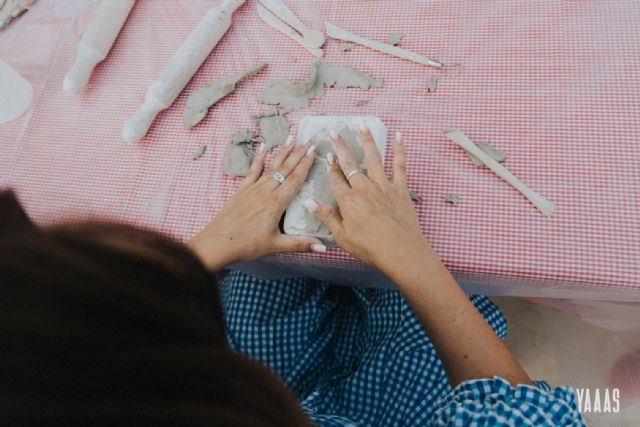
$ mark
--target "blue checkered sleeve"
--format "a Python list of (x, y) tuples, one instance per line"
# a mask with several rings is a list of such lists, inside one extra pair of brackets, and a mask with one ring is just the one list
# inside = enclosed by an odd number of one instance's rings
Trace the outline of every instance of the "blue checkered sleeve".
[(428, 425), (433, 426), (489, 426), (493, 427), (522, 426), (586, 426), (578, 408), (574, 391), (568, 387), (559, 387), (552, 390), (546, 382), (536, 381), (533, 386), (525, 385), (512, 386), (499, 376), (492, 379), (481, 379), (468, 381), (459, 385), (437, 403)]

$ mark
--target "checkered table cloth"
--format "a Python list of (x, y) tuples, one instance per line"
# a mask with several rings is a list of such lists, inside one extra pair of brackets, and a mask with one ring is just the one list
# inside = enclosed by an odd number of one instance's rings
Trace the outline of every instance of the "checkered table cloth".
[[(571, 296), (605, 295), (615, 299), (640, 299), (640, 2), (636, 0), (602, 1), (589, 0), (381, 1), (322, 1), (288, 1), (301, 20), (318, 29), (326, 20), (358, 34), (381, 41), (397, 31), (406, 34), (401, 46), (456, 67), (445, 73), (358, 47), (343, 53), (340, 42), (328, 40), (324, 61), (356, 68), (384, 80), (384, 88), (362, 91), (358, 89), (331, 90), (321, 99), (287, 117), (295, 124), (307, 114), (372, 115), (382, 118), (392, 135), (398, 130), (404, 134), (408, 150), (409, 186), (425, 199), (416, 206), (424, 234), (451, 270), (472, 280), (509, 285), (524, 296), (540, 289), (568, 290)], [(37, 97), (33, 108), (19, 120), (0, 126), (0, 187), (15, 189), (32, 217), (40, 224), (97, 217), (114, 219), (157, 229), (183, 241), (191, 237), (219, 211), (240, 183), (224, 174), (222, 160), (231, 134), (256, 125), (250, 116), (266, 110), (257, 97), (270, 79), (284, 77), (300, 81), (308, 75), (313, 58), (300, 45), (268, 27), (258, 18), (251, 0), (235, 13), (232, 27), (172, 107), (160, 115), (143, 143), (130, 146), (120, 138), (123, 123), (142, 104), (146, 89), (209, 7), (218, 1), (139, 0), (107, 60), (98, 66), (85, 93), (72, 98), (62, 93), (62, 79), (75, 58), (75, 49), (97, 3), (78, 0), (42, 1), (0, 35), (0, 56), (33, 82)], [(472, 166), (461, 149), (440, 135), (442, 130), (454, 127), (462, 130), (473, 140), (487, 140), (510, 155), (504, 165), (522, 180), (560, 208), (552, 219), (543, 218), (521, 195), (489, 171)], [(190, 131), (182, 128), (182, 114), (188, 94), (210, 81), (236, 73), (263, 61), (269, 64), (265, 72), (242, 83), (236, 92), (220, 102), (201, 124)], [(359, 270), (364, 267), (340, 249), (324, 254), (282, 256), (278, 260)], [(438, 91), (427, 93), (428, 78), (437, 73), (440, 77)], [(462, 197), (456, 208), (443, 200), (448, 192)], [(209, 146), (204, 156), (194, 161), (191, 156), (203, 145)], [(372, 101), (359, 108), (355, 103), (366, 99)]]

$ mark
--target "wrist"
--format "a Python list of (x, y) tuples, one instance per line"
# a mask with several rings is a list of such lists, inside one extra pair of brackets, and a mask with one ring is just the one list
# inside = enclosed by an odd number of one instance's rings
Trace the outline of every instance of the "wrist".
[(420, 240), (402, 245), (401, 250), (392, 251), (382, 256), (380, 262), (376, 263), (377, 268), (387, 276), (401, 290), (415, 283), (424, 283), (426, 278), (430, 277), (438, 272), (442, 269), (446, 270), (435, 251), (431, 247), (425, 239)]
[(233, 264), (239, 260), (239, 256), (235, 254), (233, 239), (220, 235), (212, 235), (203, 231), (190, 240), (187, 245), (200, 259), (207, 268), (213, 271), (218, 271), (229, 265)]

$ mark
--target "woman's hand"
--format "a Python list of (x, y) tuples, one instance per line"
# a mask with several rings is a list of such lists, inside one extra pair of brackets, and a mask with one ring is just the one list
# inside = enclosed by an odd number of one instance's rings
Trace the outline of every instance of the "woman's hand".
[(313, 200), (306, 200), (305, 207), (316, 214), (333, 234), (338, 244), (351, 254), (385, 272), (397, 264), (398, 257), (405, 258), (414, 254), (423, 254), (429, 246), (422, 234), (416, 214), (407, 188), (406, 177), (406, 160), (404, 146), (398, 133), (394, 145), (393, 178), (389, 179), (385, 173), (381, 157), (370, 130), (362, 128), (360, 134), (369, 176), (363, 173), (344, 142), (339, 136), (332, 134), (332, 143), (338, 159), (338, 165), (333, 156), (329, 156), (329, 173), (331, 186), (339, 206), (340, 214), (328, 204), (320, 204)]
[[(217, 270), (235, 262), (252, 260), (280, 252), (305, 252), (310, 251), (325, 252), (326, 248), (321, 241), (313, 237), (284, 235), (279, 230), (278, 225), (285, 211), (305, 180), (315, 159), (315, 146), (309, 142), (303, 145), (295, 146), (290, 136), (286, 145), (280, 147), (280, 151), (273, 163), (270, 172), (263, 174), (263, 164), (267, 153), (262, 145), (247, 176), (233, 197), (208, 226), (191, 240), (188, 245), (202, 260), (209, 269)], [(281, 185), (273, 177), (273, 171), (278, 171), (286, 178)]]

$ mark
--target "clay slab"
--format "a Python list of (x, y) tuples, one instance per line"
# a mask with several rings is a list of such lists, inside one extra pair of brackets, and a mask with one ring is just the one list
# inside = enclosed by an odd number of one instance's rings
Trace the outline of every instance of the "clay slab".
[(284, 223), (284, 230), (286, 234), (301, 235), (311, 235), (319, 238), (329, 244), (335, 243), (333, 236), (319, 220), (303, 206), (304, 201), (310, 198), (330, 204), (337, 208), (337, 203), (330, 188), (327, 173), (327, 154), (333, 151), (330, 142), (329, 131), (334, 130), (340, 134), (354, 155), (361, 163), (361, 167), (365, 170), (364, 156), (359, 138), (359, 127), (363, 125), (370, 129), (384, 160), (387, 137), (387, 128), (379, 118), (367, 116), (306, 116), (299, 122), (297, 142), (301, 144), (313, 138), (317, 147), (316, 151), (317, 155), (316, 160), (303, 186), (291, 203), (286, 212)]

